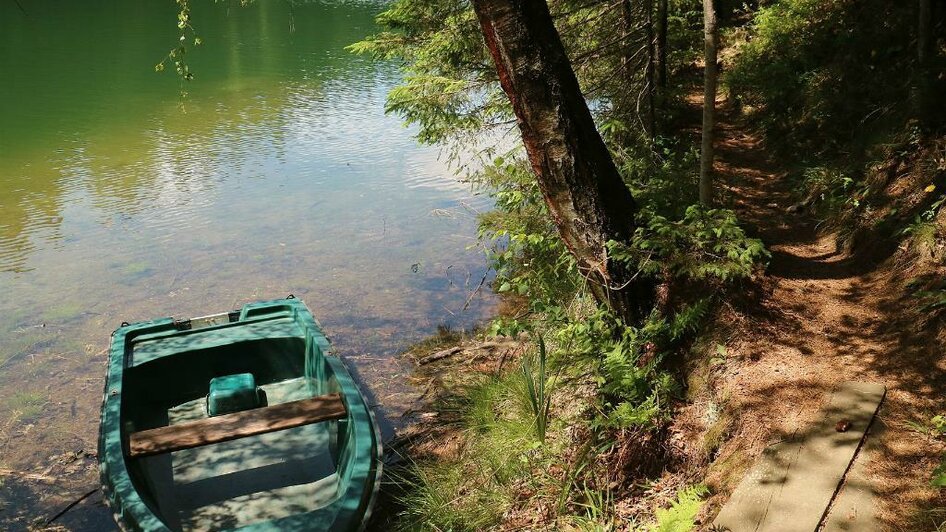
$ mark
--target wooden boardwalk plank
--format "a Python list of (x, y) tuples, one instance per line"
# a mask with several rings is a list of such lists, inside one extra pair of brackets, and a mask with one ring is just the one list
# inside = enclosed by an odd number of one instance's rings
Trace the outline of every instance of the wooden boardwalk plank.
[(877, 494), (868, 477), (866, 469), (870, 459), (880, 452), (880, 438), (886, 429), (882, 417), (878, 416), (871, 426), (864, 442), (844, 480), (844, 485), (833, 502), (821, 532), (842, 532), (846, 531), (869, 532), (879, 532), (883, 528), (876, 513)]
[[(885, 394), (885, 387), (878, 384), (845, 382), (835, 391), (828, 405), (822, 410), (822, 419), (805, 435), (794, 441), (781, 443), (768, 448), (753, 468), (736, 488), (713, 523), (718, 529), (734, 532), (812, 532), (816, 530), (864, 438), (866, 432)], [(837, 432), (836, 425), (841, 419), (851, 422), (846, 432)]]
[(336, 393), (254, 409), (132, 433), (129, 438), (129, 457), (140, 457), (192, 448), (295, 427), (327, 420), (343, 418), (347, 412), (340, 395)]

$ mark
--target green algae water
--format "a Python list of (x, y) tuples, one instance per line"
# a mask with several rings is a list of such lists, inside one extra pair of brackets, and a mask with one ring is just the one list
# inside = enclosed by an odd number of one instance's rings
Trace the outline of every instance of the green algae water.
[[(177, 41), (176, 10), (172, 0), (67, 2), (20, 0), (0, 3), (0, 295), (0, 529), (21, 529), (41, 523), (97, 486), (94, 452), (108, 335), (118, 324), (162, 316), (188, 317), (237, 308), (248, 301), (294, 295), (307, 301), (381, 413), (394, 420), (413, 392), (404, 384), (407, 370), (392, 357), (400, 347), (443, 326), (467, 327), (488, 314), (494, 302), (482, 292), (470, 298), (486, 271), (482, 255), (475, 250), (475, 213), (489, 208), (489, 201), (458, 182), (435, 148), (418, 146), (397, 117), (384, 115), (384, 95), (399, 79), (398, 67), (351, 55), (343, 48), (373, 32), (378, 5), (352, 1), (297, 3), (263, 0), (242, 8), (239, 2), (192, 1), (194, 26), (204, 45), (187, 52), (195, 80), (183, 84), (171, 68), (156, 74), (154, 67)], [(98, 494), (92, 494), (54, 523), (72, 529), (99, 529), (113, 526)]]

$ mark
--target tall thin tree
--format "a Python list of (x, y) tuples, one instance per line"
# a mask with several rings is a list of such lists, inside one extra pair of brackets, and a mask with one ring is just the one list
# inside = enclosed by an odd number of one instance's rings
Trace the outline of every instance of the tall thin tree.
[(667, 35), (668, 11), (668, 0), (658, 0), (655, 21), (655, 82), (658, 95), (658, 103), (662, 102), (664, 98), (667, 85)]
[(917, 49), (918, 73), (914, 97), (915, 115), (924, 124), (929, 121), (930, 109), (930, 92), (932, 83), (931, 76), (931, 57), (933, 53), (932, 12), (931, 0), (918, 0)]
[(703, 0), (704, 16), (704, 58), (705, 62), (701, 151), (699, 185), (699, 198), (701, 203), (706, 206), (712, 206), (714, 189), (713, 182), (715, 108), (718, 68), (717, 64), (718, 48), (718, 36), (715, 4), (713, 0)]

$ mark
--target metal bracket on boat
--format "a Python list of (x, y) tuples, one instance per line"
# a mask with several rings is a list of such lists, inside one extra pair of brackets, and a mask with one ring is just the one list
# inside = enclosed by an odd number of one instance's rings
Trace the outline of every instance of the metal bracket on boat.
[(173, 324), (174, 328), (180, 331), (187, 330), (191, 330), (191, 319), (174, 319)]
[(290, 293), (286, 298), (288, 300), (296, 299), (297, 298), (293, 295), (295, 294)]

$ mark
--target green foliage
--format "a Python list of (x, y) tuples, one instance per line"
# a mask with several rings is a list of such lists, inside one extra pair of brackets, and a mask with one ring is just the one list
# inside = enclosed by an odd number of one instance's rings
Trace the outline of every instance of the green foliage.
[[(930, 417), (929, 419), (920, 422), (914, 421), (907, 421), (907, 425), (913, 430), (934, 439), (942, 439), (946, 434), (946, 415), (939, 414)], [(938, 467), (934, 470), (930, 481), (932, 485), (941, 488), (946, 487), (946, 455), (944, 455)]]
[[(597, 385), (600, 396), (599, 414), (593, 425), (600, 428), (652, 427), (666, 419), (672, 399), (678, 392), (678, 386), (672, 376), (661, 369), (663, 354), (672, 349), (675, 343), (697, 331), (711, 307), (712, 299), (706, 298), (682, 304), (667, 317), (654, 312), (644, 323), (636, 327), (627, 327), (602, 307), (576, 313), (571, 310), (575, 302), (587, 299), (582, 281), (549, 221), (541, 198), (530, 179), (510, 179), (499, 183), (497, 211), (484, 218), (483, 235), (505, 237), (505, 245), (496, 246), (489, 255), (498, 273), (496, 283), (500, 292), (512, 292), (529, 296), (530, 306), (556, 341), (555, 359), (585, 367)], [(768, 256), (759, 240), (747, 238), (730, 211), (712, 210), (690, 207), (681, 221), (673, 222), (657, 215), (635, 235), (634, 248), (611, 244), (612, 258), (628, 262), (648, 275), (666, 275), (691, 281), (715, 280), (725, 282), (746, 277)], [(521, 322), (506, 319), (495, 321), (492, 332), (513, 335), (526, 328)], [(506, 168), (508, 175), (527, 176), (523, 167)]]
[(615, 160), (625, 179), (631, 188), (636, 200), (641, 204), (644, 218), (654, 213), (671, 218), (681, 218), (689, 206), (698, 203), (699, 150), (685, 139), (675, 139), (658, 136), (653, 142), (643, 146), (620, 147), (614, 150)]
[(640, 327), (630, 327), (623, 324), (605, 309), (599, 308), (592, 313), (573, 320), (568, 320), (560, 326), (555, 335), (557, 344), (570, 355), (569, 360), (590, 368), (590, 374), (598, 386), (600, 398), (600, 414), (593, 423), (594, 427), (605, 428), (652, 427), (667, 418), (672, 398), (678, 395), (678, 385), (671, 375), (660, 368), (661, 348), (667, 348), (673, 333), (671, 325), (655, 313)]
[(548, 430), (548, 395), (543, 399), (539, 387), (542, 370), (534, 371), (529, 363), (524, 363), (518, 371), (488, 376), (453, 390), (456, 395), (440, 410), (458, 414), (464, 440), (457, 456), (413, 465), (410, 475), (395, 480), (405, 491), (400, 501), (403, 507), (400, 528), (412, 530), (482, 530), (496, 525), (504, 512), (516, 502), (514, 491), (517, 486), (542, 480), (541, 472), (554, 460), (560, 460), (561, 446), (546, 441), (538, 434), (536, 413), (527, 392), (528, 372), (536, 386), (534, 396)]
[(712, 299), (707, 297), (700, 299), (693, 303), (688, 305), (684, 305), (673, 317), (670, 323), (670, 328), (669, 332), (671, 340), (678, 340), (688, 335), (695, 335), (704, 321), (704, 319), (709, 313)]
[(599, 489), (586, 484), (581, 487), (575, 504), (582, 512), (569, 521), (580, 530), (591, 532), (603, 532), (614, 530), (615, 511), (613, 495), (610, 489)]
[(926, 312), (939, 311), (942, 309), (946, 308), (946, 288), (942, 288), (938, 289), (918, 291), (912, 295), (921, 301), (920, 312)]
[(907, 284), (907, 289), (918, 304), (918, 309), (921, 313), (925, 313), (930, 318), (938, 318), (946, 308), (946, 283), (941, 279), (937, 278), (930, 282), (925, 282), (920, 279), (916, 279)]
[[(411, 490), (416, 498), (406, 500), (406, 521), (429, 529), (458, 530), (493, 527), (503, 512), (530, 502), (522, 499), (523, 489), (537, 499), (549, 493), (558, 512), (576, 512), (571, 524), (587, 529), (609, 529), (615, 514), (611, 491), (586, 468), (585, 459), (563, 454), (575, 435), (604, 444), (613, 430), (647, 431), (666, 422), (680, 387), (662, 362), (683, 340), (699, 331), (715, 300), (697, 297), (675, 302), (672, 310), (652, 313), (644, 323), (629, 327), (593, 300), (571, 254), (560, 239), (530, 166), (518, 147), (474, 173), (473, 181), (493, 195), (496, 209), (481, 216), (479, 236), (495, 274), (494, 290), (526, 300), (529, 307), (514, 318), (495, 319), (489, 332), (514, 336), (527, 331), (537, 344), (537, 354), (524, 356), (517, 370), (484, 378), (462, 390), (461, 398), (444, 407), (458, 412), (465, 442), (459, 456), (445, 460), (449, 468), (429, 470)], [(760, 242), (745, 236), (731, 211), (695, 208), (698, 153), (688, 138), (661, 137), (652, 140), (641, 134), (633, 80), (627, 71), (628, 49), (614, 31), (623, 25), (620, 4), (554, 0), (549, 5), (580, 83), (617, 164), (641, 206), (640, 228), (631, 243), (610, 245), (609, 255), (660, 281), (716, 285), (747, 277), (768, 256)], [(389, 94), (387, 109), (419, 127), (419, 140), (456, 147), (479, 146), (493, 127), (512, 128), (510, 105), (500, 89), (468, 0), (394, 0), (377, 19), (384, 31), (350, 47), (354, 52), (402, 62), (406, 81)], [(700, 44), (701, 12), (697, 3), (672, 0), (670, 42)], [(690, 60), (694, 51), (673, 45), (675, 68)], [(548, 474), (550, 464), (570, 468), (563, 481)], [(483, 519), (469, 513), (475, 504), (490, 505)]]
[(908, 425), (914, 430), (925, 435), (935, 438), (940, 438), (946, 435), (946, 415), (935, 415), (923, 422), (907, 421)]
[[(349, 50), (383, 59), (400, 61), (406, 74), (405, 82), (390, 94), (387, 108), (419, 127), (419, 138), (425, 142), (448, 143), (482, 140), (483, 132), (499, 127), (503, 132), (513, 127), (511, 106), (499, 87), (497, 75), (484, 45), (479, 26), (468, 0), (395, 0), (376, 18), (383, 31), (350, 46)], [(618, 3), (551, 0), (549, 7), (583, 92), (588, 99), (598, 103), (591, 108), (605, 134), (633, 142), (645, 140), (638, 111), (640, 93), (644, 86), (643, 67), (639, 53), (630, 58), (627, 54), (645, 38), (644, 24), (638, 24), (623, 38), (614, 31), (627, 25)], [(671, 1), (669, 15), (671, 70), (691, 63), (699, 40), (701, 10), (691, 1)], [(628, 70), (628, 60), (637, 67)]]
[(411, 476), (395, 479), (406, 491), (400, 501), (404, 510), (397, 528), (401, 530), (456, 531), (470, 531), (486, 529), (499, 521), (501, 513), (508, 503), (501, 491), (497, 489), (488, 471), (464, 467), (463, 462), (451, 462), (446, 464), (432, 463), (419, 464), (412, 468)]
[[(928, 254), (936, 259), (936, 251), (937, 245), (943, 237), (943, 229), (936, 219), (939, 212), (946, 201), (946, 194), (938, 193), (933, 198), (932, 203), (922, 212), (916, 215), (913, 221), (901, 230), (900, 235), (911, 237), (910, 245), (915, 249)], [(925, 299), (938, 299), (942, 297), (934, 293), (914, 294)], [(937, 190), (935, 185), (929, 185), (924, 192), (933, 193)]]
[(546, 344), (539, 334), (536, 338), (538, 346), (538, 369), (534, 372), (532, 358), (528, 356), (522, 357), (520, 369), (525, 383), (525, 390), (531, 414), (534, 418), (535, 433), (540, 442), (545, 441), (551, 405), (551, 390), (547, 388), (547, 359)]
[(511, 163), (499, 157), (481, 176), (485, 185), (493, 189), (496, 202), (494, 210), (481, 216), (479, 238), (487, 244), (487, 258), (496, 273), (494, 284), (498, 292), (528, 295), (531, 307), (537, 311), (543, 311), (562, 304), (579, 291), (583, 283), (573, 258), (559, 237), (532, 173), (524, 161), (515, 159)]
[(471, 430), (483, 433), (490, 431), (500, 420), (497, 409), (506, 400), (507, 388), (502, 380), (498, 378), (489, 378), (470, 387), (459, 398), (458, 409), (463, 415), (465, 425)]
[(944, 456), (941, 462), (938, 467), (934, 470), (931, 482), (932, 486), (941, 487), (941, 488), (946, 487), (946, 456)]
[(702, 485), (696, 485), (678, 492), (676, 500), (672, 502), (670, 507), (665, 509), (658, 509), (656, 513), (657, 523), (650, 528), (651, 532), (688, 532), (696, 529), (695, 519), (702, 504), (702, 500), (708, 493), (708, 489)]
[[(179, 9), (177, 16), (177, 27), (180, 31), (177, 45), (169, 51), (167, 55), (153, 67), (157, 73), (164, 70), (167, 64), (173, 64), (178, 75), (183, 81), (190, 81), (194, 77), (186, 60), (187, 46), (190, 41), (195, 47), (202, 45), (202, 39), (196, 35), (196, 31), (191, 23), (190, 0), (175, 0)], [(248, 0), (242, 0), (244, 6)]]
[(847, 172), (821, 166), (806, 168), (803, 173), (803, 187), (812, 200), (812, 206), (826, 213), (834, 214), (848, 209), (860, 207), (865, 192), (858, 183)]
[(914, 221), (902, 230), (901, 235), (910, 236), (912, 240), (911, 245), (915, 248), (927, 252), (932, 252), (936, 244), (940, 232), (939, 225), (921, 215), (915, 217)]
[(910, 77), (903, 74), (915, 60), (907, 36), (912, 30), (914, 13), (910, 4), (872, 0), (865, 3), (851, 0), (780, 0), (761, 7), (755, 13), (751, 28), (752, 39), (742, 45), (726, 81), (734, 94), (743, 101), (758, 108), (755, 117), (767, 132), (779, 136), (783, 148), (805, 147), (815, 154), (850, 149), (850, 142), (858, 135), (866, 134), (886, 121), (899, 119), (909, 100)]
[(726, 282), (749, 277), (756, 268), (766, 262), (770, 255), (760, 240), (747, 237), (732, 211), (721, 209), (708, 209), (696, 205), (688, 207), (682, 220), (671, 221), (661, 215), (653, 215), (644, 227), (638, 228), (630, 246), (615, 242), (609, 243), (612, 258), (636, 267), (645, 273), (656, 276), (667, 272), (673, 277), (699, 281), (714, 280)]
[(387, 110), (400, 115), (408, 122), (419, 126), (418, 139), (428, 143), (445, 143), (474, 140), (492, 125), (507, 122), (512, 116), (508, 101), (500, 90), (494, 68), (486, 52), (478, 24), (469, 2), (462, 0), (439, 0), (433, 1), (397, 0), (376, 18), (383, 31), (347, 48), (353, 52), (390, 60), (395, 59), (402, 61), (406, 75), (403, 83), (389, 93)]

